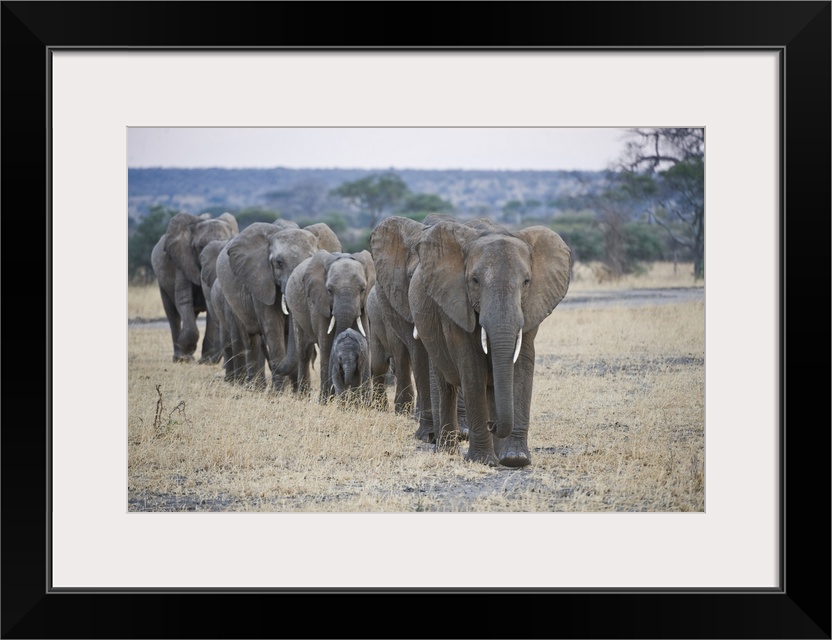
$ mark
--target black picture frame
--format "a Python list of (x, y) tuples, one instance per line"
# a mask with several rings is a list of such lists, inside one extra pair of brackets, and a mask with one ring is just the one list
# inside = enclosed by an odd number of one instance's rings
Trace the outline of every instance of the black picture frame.
[[(830, 2), (749, 2), (343, 3), (232, 2), (2, 2), (2, 187), (6, 249), (3, 257), (6, 346), (1, 498), (2, 638), (16, 638), (453, 637), (688, 638), (830, 638), (830, 434), (825, 386), (802, 381), (826, 369), (830, 302), (802, 292), (807, 280), (830, 292)], [(176, 593), (155, 591), (53, 593), (48, 580), (50, 392), (61, 381), (50, 379), (51, 295), (48, 270), (51, 252), (49, 51), (67, 47), (87, 49), (157, 48), (195, 50), (260, 48), (393, 49), (503, 49), (552, 48), (644, 50), (687, 48), (706, 50), (766, 49), (779, 51), (782, 77), (780, 264), (780, 366), (781, 532), (780, 588), (770, 590), (526, 590), (317, 590), (286, 592), (211, 590)], [(45, 335), (43, 358), (31, 351)], [(426, 548), (425, 562), (445, 561)], [(378, 14), (384, 15), (388, 29), (376, 29)], [(464, 568), (464, 550), (456, 560)]]

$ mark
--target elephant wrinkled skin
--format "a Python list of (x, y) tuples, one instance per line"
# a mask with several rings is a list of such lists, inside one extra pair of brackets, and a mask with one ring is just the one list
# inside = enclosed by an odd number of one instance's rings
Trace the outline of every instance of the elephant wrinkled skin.
[(366, 338), (356, 330), (348, 328), (337, 336), (333, 342), (330, 357), (330, 377), (332, 381), (335, 395), (348, 399), (354, 399), (365, 405), (370, 403), (370, 362), (368, 342)]
[(320, 369), (321, 378), (320, 399), (323, 403), (335, 394), (329, 366), (333, 341), (348, 328), (353, 328), (366, 337), (367, 316), (365, 307), (367, 295), (375, 282), (375, 268), (371, 254), (367, 250), (355, 253), (320, 251), (297, 266), (289, 278), (286, 290), (286, 301), (293, 320), (293, 336), (284, 362), (276, 370), (283, 375), (296, 375), (296, 390), (306, 393), (310, 388), (311, 364), (316, 343), (321, 356)]
[[(414, 404), (418, 426), (415, 437), (425, 442), (434, 442), (438, 418), (431, 407), (436, 401), (436, 388), (428, 354), (416, 333), (408, 293), (411, 279), (419, 261), (416, 247), (424, 230), (440, 221), (457, 222), (450, 214), (428, 214), (422, 223), (401, 216), (390, 216), (378, 224), (371, 236), (371, 248), (377, 269), (377, 285), (368, 304), (372, 316), (376, 316), (375, 329), (371, 328), (371, 344), (372, 372), (377, 403), (383, 405), (381, 384), (389, 368), (388, 360), (392, 360), (396, 382), (395, 410), (399, 413), (405, 412), (407, 407)], [(461, 438), (467, 438), (468, 429), (464, 404), (460, 398), (457, 423)], [(473, 227), (493, 226), (489, 220), (476, 219), (466, 224)]]
[(221, 283), (219, 288), (232, 312), (237, 327), (230, 327), (231, 348), (234, 365), (229, 377), (237, 381), (241, 379), (260, 388), (266, 388), (265, 365), (267, 360), (272, 374), (272, 390), (282, 389), (283, 380), (276, 371), (278, 365), (285, 358), (291, 323), (284, 297), (290, 276), (297, 266), (320, 250), (341, 250), (340, 240), (325, 223), (318, 223), (302, 229), (294, 222), (279, 220), (274, 223), (255, 223), (247, 227), (223, 247), (216, 261), (217, 279)]
[(200, 255), (207, 244), (214, 240), (225, 241), (237, 235), (238, 227), (236, 219), (229, 212), (212, 219), (209, 213), (198, 216), (187, 213), (179, 213), (172, 217), (166, 230), (152, 250), (151, 261), (158, 283), (164, 309), (170, 328), (174, 352), (173, 362), (193, 361), (199, 337), (196, 319), (199, 313), (206, 312), (207, 321), (200, 363), (217, 363), (221, 356), (216, 338), (217, 324), (208, 311), (202, 287)]
[(436, 449), (458, 452), (458, 436), (456, 411), (458, 390), (464, 395), (469, 431), (467, 459), (485, 464), (521, 467), (531, 463), (528, 434), (535, 356), (534, 341), (540, 323), (551, 313), (568, 291), (572, 259), (570, 250), (558, 234), (543, 226), (533, 226), (514, 232), (492, 225), (471, 226), (442, 220), (421, 232), (416, 248), (419, 257), (407, 293), (418, 335), (429, 355), (436, 374), (436, 385), (440, 431), (436, 436)]

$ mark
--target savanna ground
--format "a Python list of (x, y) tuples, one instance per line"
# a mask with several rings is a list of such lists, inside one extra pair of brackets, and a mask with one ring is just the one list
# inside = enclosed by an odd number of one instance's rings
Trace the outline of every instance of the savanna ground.
[[(128, 288), (128, 374), (128, 511), (330, 512), (663, 512), (704, 511), (704, 383), (705, 323), (703, 282), (694, 282), (690, 264), (657, 263), (645, 274), (610, 281), (593, 265), (577, 264), (567, 297), (541, 326), (536, 341), (537, 356), (529, 440), (533, 464), (524, 468), (489, 467), (465, 461), (462, 455), (439, 453), (415, 439), (415, 419), (364, 407), (318, 404), (316, 398), (297, 399), (288, 392), (274, 393), (250, 390), (224, 382), (221, 365), (174, 364), (168, 324), (134, 321), (164, 318), (157, 286)], [(678, 302), (660, 296), (637, 305), (615, 303), (633, 289), (666, 288), (693, 293)], [(387, 388), (392, 407), (393, 388)]]

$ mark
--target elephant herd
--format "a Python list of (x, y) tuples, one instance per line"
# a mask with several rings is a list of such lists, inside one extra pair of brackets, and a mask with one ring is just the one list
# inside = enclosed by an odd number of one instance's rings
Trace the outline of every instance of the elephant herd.
[(300, 228), (295, 222), (255, 223), (239, 231), (234, 215), (226, 213), (217, 218), (181, 213), (174, 216), (153, 251), (152, 262), (171, 332), (174, 361), (193, 361), (199, 335), (195, 317), (204, 310), (207, 319), (200, 363), (222, 363), (228, 382), (301, 394), (311, 394), (311, 367), (319, 354), (321, 403), (348, 394), (369, 406), (387, 409), (386, 380), (391, 372), (395, 379), (394, 410), (417, 419), (416, 437), (442, 451), (458, 454), (461, 440), (470, 442), (465, 459), (493, 466), (523, 467), (531, 463), (528, 436), (535, 356), (534, 340), (539, 326), (565, 296), (569, 285), (573, 256), (560, 236), (543, 225), (512, 231), (483, 218), (464, 223), (445, 214), (431, 214), (421, 222), (393, 215), (381, 221), (372, 232), (369, 250), (345, 254), (335, 233), (323, 222)]

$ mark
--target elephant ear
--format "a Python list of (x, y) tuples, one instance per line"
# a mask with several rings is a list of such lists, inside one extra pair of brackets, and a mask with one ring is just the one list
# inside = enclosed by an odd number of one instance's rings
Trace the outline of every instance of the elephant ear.
[(523, 311), (525, 319), (524, 330), (528, 330), (536, 326), (546, 318), (565, 296), (568, 289), (572, 264), (571, 250), (557, 233), (543, 226), (533, 226), (516, 232), (514, 235), (528, 243), (532, 249), (531, 281), (523, 303)]
[(413, 319), (408, 299), (408, 291), (410, 280), (418, 263), (418, 255), (415, 248), (426, 225), (404, 217), (390, 216), (377, 225), (372, 234), (370, 240), (372, 255), (376, 269), (376, 276), (379, 289), (401, 317), (412, 323)]
[(364, 250), (360, 252), (351, 254), (352, 258), (363, 264), (367, 283), (364, 297), (364, 301), (366, 302), (366, 298), (372, 288), (376, 282), (376, 271), (374, 262), (371, 252)]
[(202, 282), (211, 287), (216, 279), (216, 263), (219, 253), (225, 245), (225, 241), (217, 240), (213, 240), (207, 244), (200, 254), (201, 276)]
[(296, 222), (280, 218), (277, 218), (271, 225), (281, 230), (290, 229), (296, 229), (300, 227)]
[(326, 288), (326, 281), (328, 268), (333, 262), (347, 254), (335, 253), (319, 250), (311, 257), (303, 273), (303, 287), (311, 307), (323, 318), (328, 319), (331, 315), (331, 300)]
[(333, 253), (342, 252), (342, 246), (337, 236), (326, 223), (314, 223), (303, 228), (313, 233), (317, 237), (319, 249)]
[(237, 278), (245, 284), (255, 299), (265, 305), (273, 305), (276, 299), (276, 287), (269, 259), (270, 239), (260, 225), (271, 226), (264, 223), (250, 225), (238, 235), (229, 241), (227, 252), (230, 266)]
[(238, 223), (235, 216), (229, 212), (225, 212), (218, 217), (219, 220), (223, 220), (230, 226), (232, 233), (232, 237), (239, 234), (239, 228)]
[(181, 212), (172, 217), (169, 222), (166, 233), (165, 250), (178, 269), (183, 272), (189, 281), (196, 285), (200, 285), (200, 277), (198, 255), (193, 251), (192, 244), (193, 230), (196, 224), (202, 222), (200, 218), (188, 213)]
[(234, 237), (232, 226), (227, 221), (217, 218), (201, 221), (193, 227), (191, 239), (192, 248), (195, 254), (199, 256), (204, 248), (212, 241), (217, 240), (226, 241)]
[(468, 298), (465, 271), (465, 246), (471, 240), (479, 235), (477, 231), (461, 224), (446, 222), (438, 222), (423, 233), (422, 240), (417, 244), (417, 248), (422, 276), (428, 294), (441, 308), (450, 319), (467, 332), (473, 332), (476, 324), (475, 313)]

